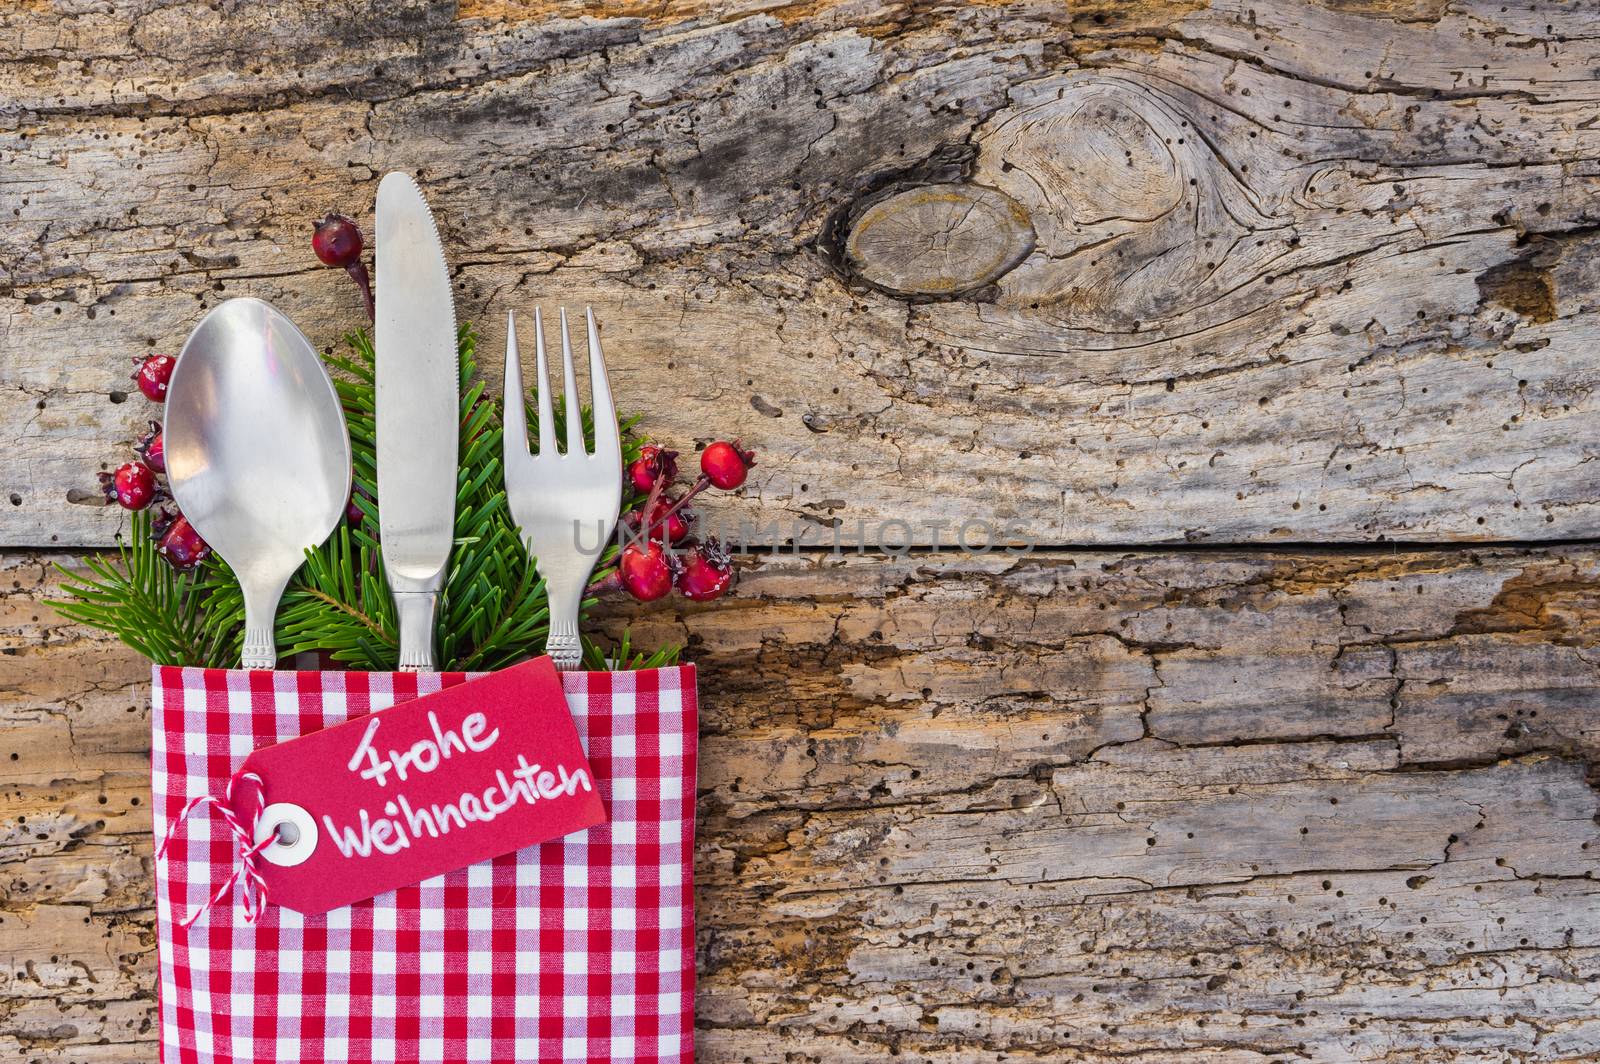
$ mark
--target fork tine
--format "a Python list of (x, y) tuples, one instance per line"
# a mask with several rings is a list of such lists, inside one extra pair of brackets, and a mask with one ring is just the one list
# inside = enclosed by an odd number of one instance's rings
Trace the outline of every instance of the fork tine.
[(513, 462), (525, 459), (528, 453), (527, 431), (525, 409), (526, 402), (515, 323), (514, 310), (508, 313), (504, 371), (503, 440), (503, 467), (510, 468)]
[(621, 452), (616, 413), (603, 356), (600, 340), (592, 307), (586, 307), (587, 337), (590, 361), (589, 365), (595, 433), (595, 455), (597, 459), (608, 458), (620, 469)]
[(570, 456), (585, 454), (586, 449), (581, 410), (581, 405), (577, 390), (575, 371), (566, 312), (564, 306), (560, 311), (560, 320), (563, 362), (565, 406), (566, 454)]
[(554, 417), (541, 312), (536, 306), (535, 313), (535, 330), (539, 443), (539, 455), (543, 457), (555, 455)]

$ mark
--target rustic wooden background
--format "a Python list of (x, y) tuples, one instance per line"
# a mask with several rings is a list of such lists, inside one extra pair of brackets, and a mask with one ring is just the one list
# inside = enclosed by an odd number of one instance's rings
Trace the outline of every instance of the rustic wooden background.
[[(684, 640), (705, 672), (699, 875), (700, 1054), (703, 1061), (1589, 1061), (1600, 1055), (1596, 695), (1600, 688), (1600, 11), (1591, 0), (1144, 0), (1134, 3), (664, 0), (660, 3), (24, 0), (0, 12), (0, 632), (0, 1059), (111, 1064), (155, 1058), (146, 670), (131, 653), (57, 617), (50, 564), (111, 542), (121, 515), (97, 504), (92, 473), (118, 461), (152, 410), (126, 380), (131, 356), (174, 349), (208, 305), (237, 293), (273, 299), (323, 343), (359, 322), (352, 288), (308, 253), (309, 221), (330, 208), (365, 216), (385, 169), (419, 172), (453, 249), (461, 316), (480, 322), (492, 381), (507, 308), (592, 302), (604, 320), (618, 397), (669, 442), (739, 434), (761, 451), (757, 477), (719, 516), (809, 529), (808, 543), (899, 519), (919, 549), (832, 556), (816, 547), (752, 558), (737, 596), (706, 609), (631, 610), (641, 637)], [(1042, 545), (1030, 555), (949, 550), (955, 522), (987, 520)]]

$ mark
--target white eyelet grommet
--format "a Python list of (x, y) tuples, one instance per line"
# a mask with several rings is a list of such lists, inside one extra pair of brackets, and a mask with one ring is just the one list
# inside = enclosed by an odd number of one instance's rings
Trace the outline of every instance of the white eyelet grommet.
[(255, 829), (255, 840), (258, 844), (276, 833), (278, 840), (261, 851), (261, 856), (272, 864), (282, 867), (295, 867), (305, 862), (315, 850), (318, 842), (318, 829), (310, 813), (302, 807), (289, 803), (278, 803), (267, 806), (262, 812)]

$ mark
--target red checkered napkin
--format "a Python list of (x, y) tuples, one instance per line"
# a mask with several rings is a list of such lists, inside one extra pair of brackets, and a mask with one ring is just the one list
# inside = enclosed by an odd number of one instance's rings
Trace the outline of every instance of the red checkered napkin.
[[(692, 849), (697, 707), (693, 666), (634, 672), (562, 674), (566, 694), (610, 818), (608, 823), (311, 918), (269, 903), (261, 920), (247, 923), (235, 891), (186, 930), (176, 922), (200, 906), (236, 865), (233, 839), (217, 814), (198, 813), (157, 864), (162, 1059), (170, 1064), (258, 1061), (330, 1062), (685, 1062), (693, 1060), (693, 977)], [(463, 682), (469, 674), (238, 671), (154, 668), (153, 791), (158, 834), (199, 794), (221, 794), (248, 752)]]

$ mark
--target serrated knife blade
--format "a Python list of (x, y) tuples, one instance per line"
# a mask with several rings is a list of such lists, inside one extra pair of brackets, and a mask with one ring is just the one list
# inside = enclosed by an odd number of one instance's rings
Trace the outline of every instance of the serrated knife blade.
[(376, 463), (381, 552), (400, 627), (400, 670), (431, 670), (435, 667), (434, 632), (438, 595), (444, 583), (453, 538), (458, 458), (458, 362), (455, 315), (449, 274), (433, 216), (416, 182), (407, 174), (392, 171), (381, 180), (377, 195), (375, 231), (376, 286), (375, 345)]

